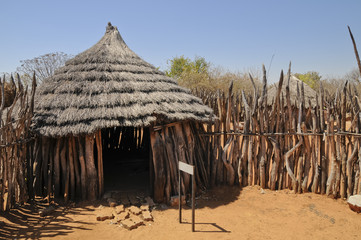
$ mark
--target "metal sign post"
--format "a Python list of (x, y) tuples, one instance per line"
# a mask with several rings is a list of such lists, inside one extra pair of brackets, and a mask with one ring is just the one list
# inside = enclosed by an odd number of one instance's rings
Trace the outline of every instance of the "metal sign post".
[(179, 222), (182, 223), (182, 218), (181, 220), (182, 214), (182, 207), (181, 188), (181, 171), (185, 172), (191, 175), (192, 175), (192, 232), (196, 231), (195, 230), (195, 183), (194, 166), (189, 164), (184, 163), (179, 161), (179, 172), (178, 170), (179, 178), (179, 189), (178, 187), (179, 193)]

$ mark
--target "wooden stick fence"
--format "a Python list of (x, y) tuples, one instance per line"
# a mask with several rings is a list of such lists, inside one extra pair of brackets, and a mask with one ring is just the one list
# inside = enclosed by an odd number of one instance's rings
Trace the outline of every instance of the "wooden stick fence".
[[(32, 167), (31, 161), (28, 158), (31, 145), (33, 141), (33, 137), (30, 134), (30, 127), (34, 106), (34, 97), (36, 86), (35, 74), (33, 78), (31, 93), (22, 84), (19, 75), (17, 75), (18, 83), (16, 95), (13, 102), (9, 107), (5, 108), (5, 93), (4, 89), (5, 83), (5, 77), (0, 81), (1, 87), (0, 126), (0, 211), (8, 210), (13, 207), (18, 203), (24, 203), (32, 193), (31, 171)], [(11, 77), (11, 81), (14, 82), (13, 77)]]
[[(360, 170), (361, 166), (360, 133), (361, 125), (361, 103), (355, 87), (347, 83), (332, 97), (326, 95), (321, 85), (316, 104), (309, 103), (307, 109), (303, 85), (297, 86), (297, 102), (291, 105), (289, 80), (290, 74), (289, 69), (285, 93), (281, 91), (284, 77), (282, 72), (276, 96), (271, 96), (267, 96), (267, 81), (264, 67), (263, 90), (259, 93), (254, 84), (254, 91), (252, 95), (248, 95), (243, 92), (237, 95), (232, 94), (232, 83), (227, 94), (219, 92), (216, 97), (211, 98), (200, 95), (218, 114), (219, 119), (205, 126), (202, 135), (206, 140), (207, 148), (208, 176), (211, 185), (222, 184), (238, 184), (242, 187), (250, 185), (259, 185), (263, 188), (269, 188), (273, 190), (289, 188), (298, 193), (309, 191), (344, 198), (361, 192)], [(267, 101), (269, 97), (274, 97), (272, 106), (268, 105)]]

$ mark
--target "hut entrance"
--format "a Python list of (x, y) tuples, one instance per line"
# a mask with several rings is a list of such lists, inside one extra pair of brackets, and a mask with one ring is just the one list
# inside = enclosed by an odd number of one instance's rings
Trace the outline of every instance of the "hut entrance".
[(104, 184), (105, 191), (135, 192), (142, 192), (146, 194), (150, 193), (151, 183), (149, 179), (150, 159), (150, 139), (149, 128), (119, 127), (115, 128), (102, 129), (103, 158)]

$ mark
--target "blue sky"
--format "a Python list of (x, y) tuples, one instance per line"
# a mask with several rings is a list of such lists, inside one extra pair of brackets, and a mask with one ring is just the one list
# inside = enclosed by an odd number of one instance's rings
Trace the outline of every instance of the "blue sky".
[(73, 1), (2, 0), (0, 4), (1, 13), (0, 18), (0, 72), (14, 72), (20, 64), (20, 60), (31, 59), (40, 55), (58, 51), (75, 55), (94, 45), (103, 35), (108, 21), (117, 26), (127, 45), (141, 57), (152, 64), (164, 70), (167, 65), (167, 60), (182, 55), (189, 57), (201, 56), (215, 65), (231, 71), (243, 71), (260, 68), (264, 63), (267, 69), (274, 54), (269, 74), (269, 82), (277, 82), (281, 69), (287, 70), (289, 61), (292, 61), (292, 71), (301, 73), (313, 70), (325, 77), (341, 77), (357, 66), (350, 37), (346, 25), (350, 25), (361, 53), (361, 0), (336, 1), (332, 0), (274, 1), (269, 0), (237, 1), (224, 0), (220, 1), (203, 0), (161, 1), (156, 0), (140, 1), (113, 1), (101, 0)]

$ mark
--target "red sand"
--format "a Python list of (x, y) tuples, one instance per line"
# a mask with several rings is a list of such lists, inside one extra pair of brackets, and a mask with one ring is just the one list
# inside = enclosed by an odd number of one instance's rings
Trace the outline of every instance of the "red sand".
[[(41, 217), (37, 214), (35, 206), (26, 206), (22, 208), (13, 210), (0, 217), (0, 238), (9, 239), (124, 239), (242, 239), (361, 239), (361, 215), (351, 211), (345, 201), (331, 199), (324, 196), (309, 193), (303, 194), (294, 194), (287, 190), (279, 191), (266, 190), (262, 195), (259, 187), (246, 187), (241, 191), (236, 187), (220, 187), (208, 192), (197, 199), (196, 220), (196, 232), (192, 234), (190, 223), (178, 224), (178, 208), (156, 209), (152, 211), (154, 221), (130, 231), (110, 223), (110, 219), (101, 223), (96, 221), (97, 207), (84, 203), (71, 207), (58, 207), (55, 213), (47, 217)], [(191, 222), (191, 211), (187, 208), (183, 213), (184, 221)]]

